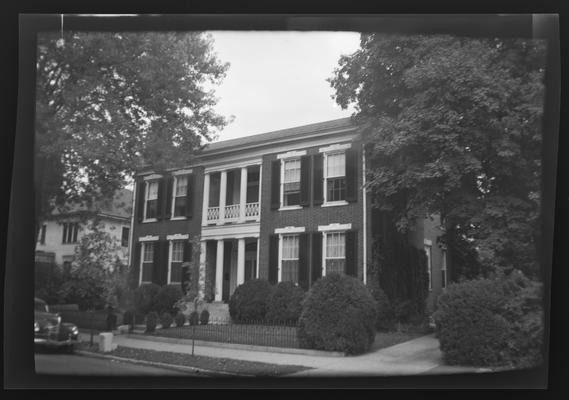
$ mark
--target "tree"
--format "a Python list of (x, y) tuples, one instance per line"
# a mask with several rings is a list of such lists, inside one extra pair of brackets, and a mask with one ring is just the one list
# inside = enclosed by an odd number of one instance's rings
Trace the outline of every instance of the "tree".
[(118, 33), (96, 32), (66, 32), (61, 41), (59, 33), (41, 33), (38, 38), (36, 97), (36, 138), (35, 181), (37, 226), (57, 207), (73, 202), (90, 204), (92, 200), (111, 196), (131, 178), (135, 167), (148, 164), (158, 167), (187, 162), (195, 150), (215, 136), (216, 130), (222, 128), (228, 121), (213, 111), (216, 100), (212, 87), (222, 81), (229, 64), (220, 63), (213, 52), (211, 36), (198, 32), (130, 32)]
[[(344, 108), (353, 103), (356, 110), (354, 118), (366, 140), (370, 143), (368, 185), (374, 197), (374, 206), (393, 213), (398, 229), (405, 232), (413, 220), (434, 214), (441, 214), (447, 227), (447, 234), (454, 233), (471, 245), (481, 263), (489, 267), (518, 268), (534, 276), (538, 271), (537, 258), (540, 234), (541, 123), (544, 93), (543, 76), (545, 60), (544, 41), (508, 39), (476, 39), (446, 36), (399, 36), (362, 33), (360, 48), (351, 55), (342, 56), (330, 82), (335, 91), (335, 100)], [(457, 240), (446, 240), (450, 245)]]

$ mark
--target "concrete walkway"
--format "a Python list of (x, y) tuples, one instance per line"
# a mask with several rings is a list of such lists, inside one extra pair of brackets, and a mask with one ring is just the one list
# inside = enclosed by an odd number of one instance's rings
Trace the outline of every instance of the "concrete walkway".
[[(306, 366), (312, 368), (288, 376), (303, 377), (352, 376), (377, 376), (427, 374), (431, 373), (442, 374), (485, 372), (488, 370), (469, 367), (444, 366), (438, 340), (432, 335), (427, 335), (409, 341), (362, 355), (356, 356), (337, 357), (282, 353), (196, 345), (194, 351), (194, 355), (278, 364)], [(126, 347), (190, 354), (192, 350), (191, 345), (161, 342), (129, 337), (125, 335), (114, 335), (113, 344)], [(88, 335), (84, 335), (81, 340), (89, 340)]]

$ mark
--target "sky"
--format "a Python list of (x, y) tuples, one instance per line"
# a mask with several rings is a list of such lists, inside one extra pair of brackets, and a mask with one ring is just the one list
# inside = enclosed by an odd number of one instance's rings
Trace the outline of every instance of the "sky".
[(220, 61), (229, 62), (230, 66), (225, 78), (215, 91), (219, 101), (215, 108), (218, 113), (227, 117), (234, 116), (233, 122), (227, 125), (220, 134), (218, 140), (224, 140), (350, 116), (354, 109), (342, 110), (331, 98), (333, 91), (326, 79), (331, 77), (341, 55), (353, 53), (359, 46), (359, 32), (281, 32), (259, 31), (244, 32), (230, 31), (210, 31), (214, 41), (214, 48)]

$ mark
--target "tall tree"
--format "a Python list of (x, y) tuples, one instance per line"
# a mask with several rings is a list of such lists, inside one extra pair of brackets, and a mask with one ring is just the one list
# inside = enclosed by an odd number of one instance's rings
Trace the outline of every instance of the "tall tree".
[(159, 168), (188, 161), (195, 149), (215, 136), (216, 132), (228, 122), (213, 111), (216, 101), (213, 89), (224, 78), (228, 65), (220, 62), (213, 51), (213, 41), (211, 36), (198, 32), (173, 33), (141, 32), (108, 33), (102, 32), (67, 32), (61, 39), (60, 34), (42, 33), (38, 35), (37, 60), (35, 169), (36, 215), (38, 222), (49, 215), (55, 206), (62, 207), (67, 202), (89, 203), (92, 199), (110, 196), (128, 180), (137, 166), (148, 163)]
[(538, 272), (537, 251), (540, 234), (541, 123), (544, 93), (543, 77), (545, 61), (545, 45), (542, 41), (509, 39), (479, 39), (445, 36), (362, 34), (360, 48), (351, 55), (342, 56), (330, 82), (335, 91), (335, 99), (344, 109), (352, 103), (356, 108), (355, 118), (370, 146), (369, 186), (375, 198), (375, 206), (394, 213), (399, 230), (407, 230), (414, 219), (437, 213), (443, 217), (450, 232), (461, 234), (460, 243), (470, 243), (483, 264), (494, 267), (515, 268), (534, 274)]

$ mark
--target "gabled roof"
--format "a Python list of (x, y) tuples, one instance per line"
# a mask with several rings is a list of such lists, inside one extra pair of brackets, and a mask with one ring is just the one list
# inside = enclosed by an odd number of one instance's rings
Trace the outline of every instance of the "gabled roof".
[(296, 127), (247, 136), (239, 138), (221, 141), (207, 144), (202, 153), (205, 155), (211, 152), (215, 152), (219, 150), (232, 149), (238, 150), (238, 148), (253, 145), (267, 143), (279, 139), (291, 139), (297, 137), (301, 137), (320, 132), (341, 129), (353, 128), (354, 126), (351, 122), (351, 117), (310, 124)]

